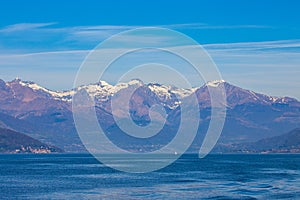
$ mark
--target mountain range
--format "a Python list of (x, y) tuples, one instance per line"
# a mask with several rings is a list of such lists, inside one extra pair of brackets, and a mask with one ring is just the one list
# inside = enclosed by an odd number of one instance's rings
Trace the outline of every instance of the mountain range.
[[(117, 145), (134, 151), (143, 147), (145, 151), (149, 151), (168, 143), (174, 137), (180, 121), (180, 100), (176, 97), (189, 98), (192, 93), (196, 94), (200, 110), (199, 114), (200, 124), (197, 135), (191, 149), (196, 149), (200, 147), (210, 121), (211, 113), (211, 103), (209, 89), (214, 90), (221, 86), (225, 88), (227, 99), (226, 107), (227, 111), (225, 125), (218, 143), (222, 145), (237, 143), (253, 142), (285, 133), (300, 126), (300, 102), (296, 99), (288, 97), (274, 97), (258, 93), (235, 86), (223, 80), (211, 81), (200, 87), (185, 89), (154, 83), (146, 84), (139, 80), (133, 80), (115, 85), (110, 85), (104, 81), (82, 86), (66, 91), (56, 91), (50, 90), (30, 81), (24, 81), (17, 79), (7, 82), (0, 80), (0, 127), (24, 133), (47, 144), (56, 146), (67, 152), (75, 152), (86, 151), (80, 140), (75, 128), (72, 112), (72, 96), (82, 90), (86, 90), (90, 96), (94, 98), (96, 111), (99, 122), (109, 138)], [(112, 96), (120, 106), (118, 110), (114, 113), (120, 121), (126, 114), (122, 108), (129, 93), (132, 89), (136, 90), (130, 98), (130, 115), (137, 124), (144, 125), (150, 122), (149, 109), (152, 105), (159, 104), (165, 108), (167, 116), (166, 124), (157, 137), (146, 140), (135, 139), (122, 132), (117, 125), (111, 111), (111, 102)], [(158, 119), (162, 116), (158, 113), (151, 120)]]

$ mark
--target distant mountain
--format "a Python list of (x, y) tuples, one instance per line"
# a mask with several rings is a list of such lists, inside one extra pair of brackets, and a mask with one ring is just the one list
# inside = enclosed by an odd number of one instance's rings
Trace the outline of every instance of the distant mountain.
[(262, 139), (258, 141), (249, 143), (235, 144), (223, 146), (216, 148), (218, 152), (237, 152), (258, 153), (300, 153), (300, 128), (298, 128), (286, 133), (278, 136)]
[[(224, 86), (227, 97), (227, 115), (225, 125), (219, 143), (226, 144), (249, 142), (253, 142), (264, 138), (276, 136), (298, 127), (300, 123), (300, 102), (294, 98), (286, 97), (274, 97), (261, 94), (235, 86), (223, 80), (211, 81), (200, 87), (185, 89), (155, 83), (145, 84), (139, 80), (133, 80), (127, 83), (121, 83), (114, 86), (102, 81), (92, 84), (81, 86), (68, 91), (54, 91), (47, 89), (32, 82), (16, 79), (9, 82), (0, 81), (0, 126), (22, 132), (45, 143), (57, 146), (67, 151), (84, 151), (85, 149), (81, 143), (74, 125), (72, 111), (72, 96), (82, 90), (86, 90), (95, 100), (96, 111), (99, 122), (111, 140), (120, 146), (133, 148), (130, 144), (152, 146), (158, 142), (162, 145), (168, 143), (174, 136), (180, 122), (180, 101), (177, 97), (188, 99), (192, 93), (196, 94), (199, 103), (201, 123), (193, 146), (196, 150), (202, 144), (202, 140), (209, 124), (211, 116), (211, 107), (209, 91), (218, 90), (220, 86)], [(167, 115), (166, 124), (160, 134), (161, 138), (152, 138), (147, 141), (136, 140), (121, 131), (116, 124), (115, 118), (122, 121), (126, 115), (125, 107), (129, 102), (123, 102), (125, 98), (130, 98), (130, 115), (137, 124), (146, 125), (150, 119), (148, 111), (152, 105), (159, 104), (165, 108)], [(114, 118), (111, 110), (111, 101), (113, 97), (119, 105)], [(161, 113), (156, 113), (151, 120), (155, 121), (161, 119)], [(136, 90), (132, 96), (128, 96), (132, 90)]]
[(0, 153), (45, 153), (62, 152), (62, 150), (58, 148), (51, 146), (47, 145), (43, 143), (24, 134), (20, 133), (7, 129), (0, 128)]

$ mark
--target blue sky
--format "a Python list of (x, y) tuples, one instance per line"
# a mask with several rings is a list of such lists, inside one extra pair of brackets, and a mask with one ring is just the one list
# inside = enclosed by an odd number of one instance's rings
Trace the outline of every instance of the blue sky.
[(299, 87), (300, 83), (300, 26), (299, 1), (196, 1), (94, 1), (43, 1), (3, 1), (0, 8), (0, 79), (9, 80), (17, 76), (25, 80), (32, 80), (51, 89), (67, 89), (72, 87), (75, 75), (81, 63), (89, 51), (102, 41), (116, 33), (138, 27), (149, 26), (156, 26), (170, 28), (181, 32), (194, 39), (205, 47), (217, 64), (224, 79), (234, 84), (256, 91), (278, 96), (291, 96), (300, 99)]

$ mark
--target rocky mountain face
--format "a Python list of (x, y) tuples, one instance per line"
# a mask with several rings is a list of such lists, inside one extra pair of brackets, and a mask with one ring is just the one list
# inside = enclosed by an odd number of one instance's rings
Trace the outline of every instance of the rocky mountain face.
[[(180, 98), (190, 98), (190, 95), (195, 94), (198, 100), (200, 109), (199, 115), (201, 123), (193, 147), (197, 148), (201, 145), (203, 137), (210, 121), (211, 113), (211, 104), (209, 91), (217, 90), (220, 86), (225, 88), (227, 99), (227, 115), (225, 125), (219, 143), (225, 144), (241, 142), (250, 142), (269, 137), (273, 137), (298, 127), (300, 123), (300, 102), (295, 99), (287, 97), (273, 97), (246, 90), (230, 84), (222, 80), (209, 82), (201, 87), (190, 89), (183, 89), (154, 83), (146, 84), (139, 80), (133, 80), (127, 83), (123, 83), (113, 86), (103, 81), (93, 84), (78, 87), (68, 91), (53, 91), (40, 86), (32, 82), (16, 79), (9, 82), (0, 81), (0, 126), (23, 132), (30, 136), (52, 145), (58, 146), (66, 151), (81, 151), (85, 150), (76, 132), (73, 120), (72, 109), (72, 96), (83, 89), (95, 100), (96, 111), (99, 122), (110, 138), (117, 144), (123, 147), (132, 148), (132, 144), (141, 145), (148, 144), (153, 147), (158, 142), (163, 145), (167, 143), (174, 137), (180, 121)], [(143, 141), (130, 137), (121, 131), (116, 124), (114, 119), (122, 120), (126, 115), (128, 104), (124, 99), (129, 99), (129, 107), (130, 115), (137, 124), (144, 126), (150, 122), (149, 111), (150, 107), (158, 104), (165, 108), (167, 119), (165, 126), (157, 136)], [(119, 105), (114, 112), (114, 118), (112, 114), (111, 103), (112, 98)], [(152, 120), (161, 120), (162, 114), (154, 113)]]

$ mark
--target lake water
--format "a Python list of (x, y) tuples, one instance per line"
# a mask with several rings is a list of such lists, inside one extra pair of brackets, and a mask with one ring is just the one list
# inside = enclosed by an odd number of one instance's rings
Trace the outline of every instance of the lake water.
[(53, 154), (49, 155), (0, 155), (0, 199), (300, 199), (300, 155), (293, 154), (239, 155), (208, 155), (205, 159), (200, 159), (195, 155), (185, 155), (171, 165), (158, 171), (144, 174), (132, 174), (118, 171), (104, 166), (90, 155), (86, 154)]

